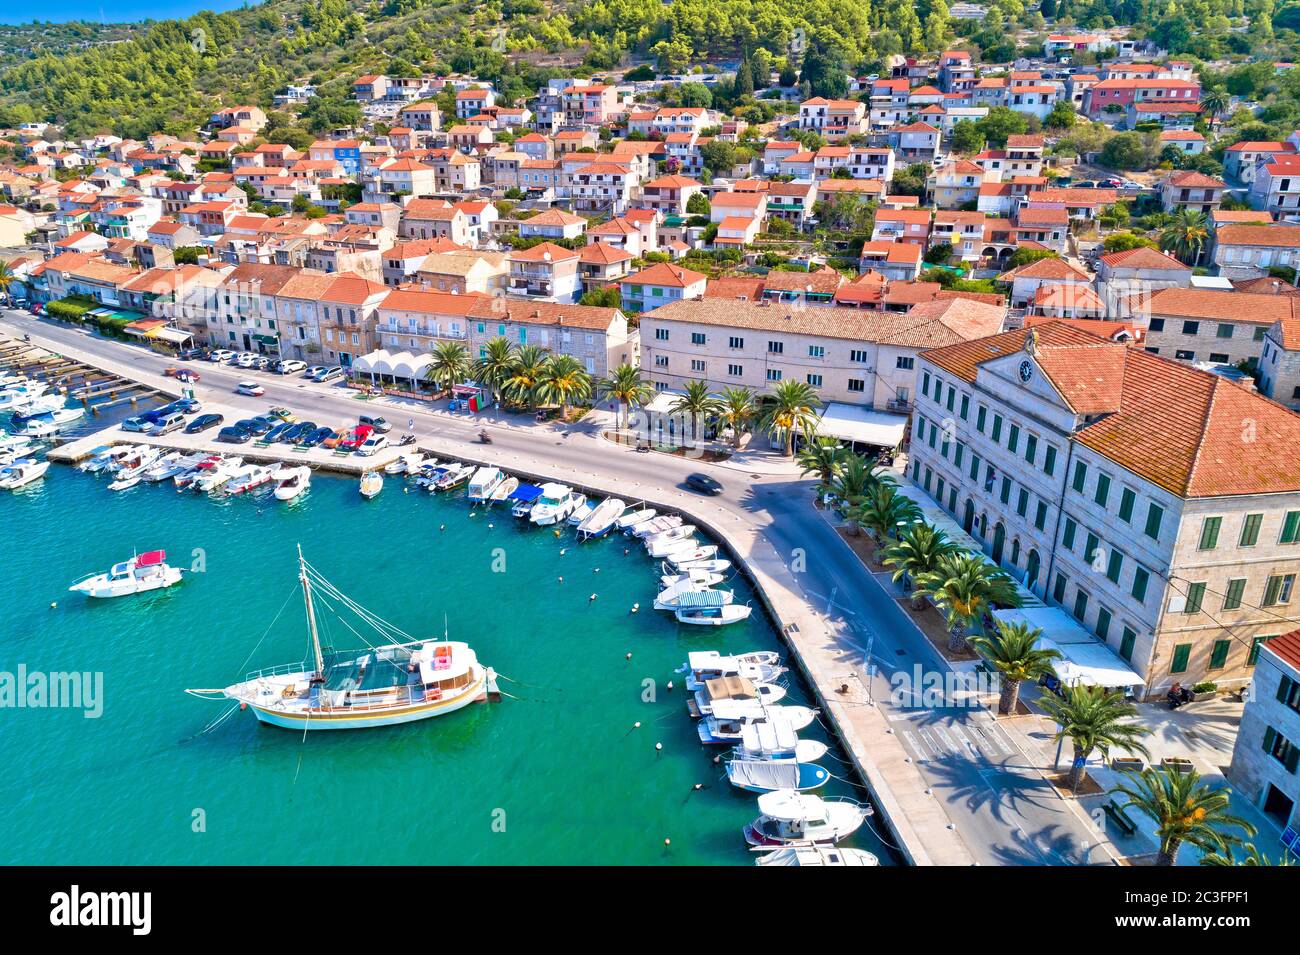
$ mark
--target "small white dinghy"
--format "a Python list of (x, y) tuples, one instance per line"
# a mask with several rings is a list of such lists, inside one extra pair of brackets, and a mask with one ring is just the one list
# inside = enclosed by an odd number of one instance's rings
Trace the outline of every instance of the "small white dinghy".
[(627, 512), (616, 520), (615, 527), (623, 531), (628, 531), (636, 526), (652, 519), (658, 514), (654, 508), (643, 508), (641, 509)]
[(832, 846), (812, 845), (810, 846), (788, 846), (767, 851), (754, 861), (757, 866), (773, 866), (844, 867), (853, 866), (879, 866), (879, 861), (875, 855), (865, 850)]
[(642, 539), (648, 538), (679, 526), (683, 523), (683, 518), (678, 515), (661, 515), (637, 524), (629, 529), (632, 536)]
[(758, 796), (760, 816), (744, 828), (745, 839), (752, 846), (782, 846), (794, 843), (833, 843), (857, 830), (871, 813), (871, 809), (846, 800), (827, 800), (810, 794), (789, 790), (779, 790)]
[(725, 579), (722, 574), (705, 570), (698, 570), (693, 568), (682, 572), (670, 574), (663, 574), (660, 579), (661, 587), (666, 588), (690, 580), (705, 586), (713, 586), (720, 583)]
[(362, 497), (367, 499), (371, 499), (378, 495), (382, 490), (384, 481), (383, 476), (379, 471), (371, 471), (364, 474), (360, 480), (359, 491)]
[(747, 724), (742, 729), (740, 741), (734, 749), (736, 757), (748, 760), (793, 760), (806, 763), (815, 762), (829, 751), (827, 744), (816, 740), (802, 740), (798, 738), (796, 729), (784, 720), (769, 721)]
[(672, 553), (691, 550), (700, 546), (699, 541), (692, 536), (695, 530), (694, 525), (682, 525), (662, 535), (657, 536), (646, 541), (646, 548), (649, 555), (656, 558), (663, 558)]
[(676, 549), (669, 552), (665, 558), (671, 566), (678, 569), (694, 565), (712, 558), (718, 551), (717, 545), (697, 545), (692, 547)]
[(700, 599), (696, 596), (683, 599), (674, 611), (676, 620), (683, 624), (706, 626), (721, 626), (747, 620), (752, 612), (752, 607), (747, 605), (731, 604), (708, 606), (689, 605)]
[(29, 458), (14, 462), (13, 464), (0, 470), (0, 489), (7, 490), (15, 490), (37, 481), (44, 476), (49, 467), (49, 462)]
[(291, 468), (282, 468), (278, 475), (278, 482), (273, 494), (277, 500), (288, 502), (298, 498), (310, 488), (311, 470), (307, 465)]
[[(695, 561), (678, 559), (673, 568), (676, 573), (694, 572), (701, 571), (718, 574), (723, 574), (731, 568), (731, 562), (725, 559), (714, 558)], [(689, 557), (689, 554), (680, 556)]]
[(128, 490), (141, 483), (143, 477), (138, 473), (133, 473), (130, 476), (116, 479), (108, 485), (108, 490), (116, 492)]
[(587, 520), (595, 509), (595, 505), (587, 499), (585, 495), (581, 495), (582, 500), (574, 509), (566, 520), (568, 524), (575, 527), (579, 526)]
[(489, 496), (488, 502), (491, 504), (506, 500), (518, 488), (520, 483), (518, 478), (511, 476), (507, 476), (503, 481), (499, 483)]
[(384, 474), (391, 475), (416, 474), (425, 460), (425, 455), (418, 451), (402, 452), (396, 459), (384, 467)]
[(170, 587), (182, 580), (182, 571), (165, 563), (165, 551), (156, 550), (134, 556), (128, 560), (114, 565), (108, 572), (84, 578), (69, 587), (69, 591), (82, 593), (91, 598), (112, 598)]

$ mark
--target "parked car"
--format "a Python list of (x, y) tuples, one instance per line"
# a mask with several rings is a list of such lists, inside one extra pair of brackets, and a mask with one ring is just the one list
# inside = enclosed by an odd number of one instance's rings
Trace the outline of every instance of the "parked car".
[(218, 349), (211, 352), (208, 356), (208, 360), (216, 363), (227, 362), (231, 360), (235, 357), (235, 352), (224, 349)]
[(328, 439), (335, 437), (335, 432), (331, 429), (327, 427), (321, 427), (316, 429), (306, 436), (301, 442), (301, 446), (309, 448), (318, 446), (322, 444)]
[(195, 414), (201, 411), (201, 404), (197, 399), (191, 398), (178, 398), (164, 407), (167, 412), (179, 412), (185, 414)]
[(236, 425), (221, 428), (215, 441), (227, 443), (245, 443), (251, 439), (252, 433)]
[(180, 349), (176, 357), (180, 360), (202, 360), (207, 358), (209, 354), (206, 348), (199, 347)]
[(302, 371), (307, 367), (304, 361), (290, 359), (279, 361), (277, 370), (279, 374), (286, 375)]
[(233, 364), (240, 368), (251, 369), (255, 366), (259, 356), (254, 353), (246, 352), (239, 355), (234, 359)]
[(359, 424), (370, 426), (376, 431), (382, 434), (388, 434), (392, 429), (392, 425), (381, 416), (372, 416), (363, 414), (359, 416)]
[(191, 420), (184, 430), (185, 434), (196, 434), (220, 424), (224, 421), (224, 416), (220, 414), (211, 413), (201, 415)]
[(329, 370), (328, 366), (318, 365), (311, 365), (304, 370), (303, 377), (316, 381), (317, 376), (323, 374)]
[(717, 481), (706, 475), (698, 473), (693, 473), (686, 478), (686, 483), (688, 487), (701, 493), (712, 495), (720, 493), (723, 489), (722, 485)]
[(155, 435), (164, 435), (181, 429), (185, 427), (185, 418), (183, 414), (179, 412), (173, 412), (163, 417), (150, 429), (149, 433)]
[(145, 413), (125, 419), (121, 425), (121, 430), (140, 433), (150, 431), (158, 422), (165, 413), (160, 408)]
[(267, 432), (263, 439), (269, 443), (274, 443), (285, 438), (285, 433), (295, 426), (287, 422), (281, 422)]
[(241, 382), (236, 385), (234, 390), (236, 394), (258, 397), (264, 395), (266, 389), (254, 382)]
[(286, 422), (292, 423), (297, 420), (293, 414), (289, 409), (279, 406), (270, 408), (267, 414), (270, 417), (274, 417)]
[(388, 445), (388, 440), (385, 435), (378, 433), (372, 433), (357, 447), (356, 453), (363, 456), (370, 456), (384, 449)]
[(326, 370), (314, 378), (315, 381), (324, 383), (344, 378), (345, 373), (341, 366), (334, 366)]
[(307, 437), (318, 430), (316, 423), (309, 421), (295, 423), (283, 439), (294, 444), (299, 444)]
[(359, 425), (341, 437), (336, 446), (339, 448), (351, 451), (357, 450), (366, 439), (373, 433), (373, 429), (369, 426)]

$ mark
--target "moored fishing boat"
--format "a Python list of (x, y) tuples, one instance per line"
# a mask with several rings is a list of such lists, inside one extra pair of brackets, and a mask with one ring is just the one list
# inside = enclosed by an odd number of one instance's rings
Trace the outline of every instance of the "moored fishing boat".
[(7, 467), (0, 468), (0, 490), (16, 490), (32, 483), (42, 478), (49, 468), (49, 462), (37, 460), (33, 458), (20, 459)]
[(744, 828), (745, 840), (752, 846), (779, 846), (808, 843), (833, 843), (857, 830), (871, 813), (869, 808), (846, 800), (829, 800), (816, 796), (789, 790), (779, 790), (758, 796), (760, 816)]
[(704, 687), (707, 680), (727, 676), (743, 676), (754, 682), (771, 683), (787, 670), (781, 665), (779, 653), (772, 651), (752, 651), (740, 654), (723, 655), (717, 651), (691, 651), (685, 664), (678, 672), (686, 673), (686, 688), (693, 693)]
[(520, 485), (519, 479), (512, 476), (507, 476), (492, 492), (489, 498), (489, 503), (494, 504), (508, 499)]
[(109, 491), (118, 492), (128, 490), (136, 486), (142, 482), (142, 477), (138, 472), (126, 477), (119, 477), (107, 485)]
[(632, 536), (642, 539), (662, 533), (683, 523), (683, 518), (678, 515), (662, 515), (648, 519), (629, 528), (629, 532)]
[(705, 572), (723, 574), (731, 568), (731, 564), (729, 560), (718, 558), (706, 559), (695, 561), (687, 559), (690, 555), (684, 554), (672, 565), (673, 572), (677, 574), (689, 572)]
[(451, 462), (446, 467), (445, 471), (436, 481), (433, 486), (433, 490), (440, 491), (451, 490), (468, 480), (475, 470), (473, 465), (455, 462)]
[(729, 591), (712, 589), (706, 584), (687, 579), (667, 586), (657, 594), (653, 606), (657, 610), (674, 610), (678, 607), (687, 605), (722, 606), (729, 604), (734, 600), (734, 594)]
[[(426, 719), (454, 712), (485, 697), (494, 674), (480, 663), (468, 643), (447, 640), (418, 640), (354, 602), (310, 566), (299, 553), (299, 574), (306, 610), (310, 656), (304, 662), (253, 672), (242, 681), (218, 690), (187, 690), (203, 698), (227, 698), (253, 710), (258, 721), (298, 731), (375, 728)], [(341, 617), (344, 609), (354, 615), (346, 629), (361, 636), (356, 620), (379, 636), (377, 641), (357, 650), (337, 651), (321, 643), (317, 616), (329, 610)]]
[(875, 855), (865, 850), (855, 848), (818, 845), (788, 846), (774, 849), (765, 852), (754, 861), (757, 866), (837, 867), (864, 866), (879, 866), (879, 861)]
[(737, 744), (743, 739), (743, 727), (764, 722), (785, 723), (793, 731), (807, 727), (815, 719), (817, 711), (807, 707), (782, 705), (764, 706), (760, 705), (756, 708), (735, 707), (732, 716), (713, 715), (702, 718), (697, 725), (697, 732), (701, 742), (707, 745)]
[(507, 502), (511, 504), (511, 514), (517, 518), (528, 518), (542, 495), (542, 487), (530, 484), (522, 483), (507, 497)]
[(243, 465), (243, 457), (234, 456), (227, 458), (221, 458), (203, 471), (203, 473), (194, 479), (190, 486), (195, 490), (201, 492), (215, 492), (225, 484), (230, 478), (236, 474)]
[(165, 564), (165, 551), (156, 550), (135, 555), (126, 561), (114, 565), (108, 572), (84, 577), (69, 587), (69, 591), (81, 593), (92, 598), (112, 598), (171, 587), (182, 580), (182, 570)]
[(578, 535), (580, 539), (588, 539), (600, 537), (608, 532), (626, 509), (627, 505), (623, 500), (611, 497), (600, 502), (591, 511), (578, 525)]
[(212, 454), (202, 458), (185, 470), (174, 475), (172, 479), (174, 485), (178, 490), (182, 490), (190, 486), (193, 482), (206, 473), (221, 460), (220, 455)]
[(764, 793), (782, 790), (807, 791), (819, 788), (831, 779), (829, 772), (816, 764), (803, 763), (793, 760), (775, 761), (732, 759), (726, 763), (726, 771), (729, 782), (738, 788), (751, 792)]
[(743, 621), (749, 618), (752, 612), (752, 607), (745, 605), (731, 604), (719, 606), (714, 604), (702, 605), (696, 602), (700, 600), (700, 595), (688, 595), (680, 601), (678, 606), (673, 612), (678, 623), (701, 626), (721, 626)]
[(277, 479), (282, 466), (279, 462), (263, 465), (243, 465), (223, 486), (224, 493), (232, 495), (239, 495)]
[(106, 446), (96, 447), (77, 465), (77, 469), (85, 473), (97, 473), (117, 462), (131, 450), (128, 446)]
[(698, 566), (705, 562), (712, 560), (718, 551), (717, 545), (696, 545), (692, 547), (685, 547), (674, 549), (665, 555), (665, 559), (672, 568), (680, 570), (685, 568)]
[(364, 499), (372, 499), (382, 491), (384, 480), (383, 475), (377, 471), (369, 471), (362, 475), (359, 485), (359, 492)]
[(703, 545), (692, 535), (694, 529), (694, 525), (683, 525), (673, 531), (684, 531), (686, 536), (663, 536), (650, 540), (646, 545), (647, 552), (651, 557), (665, 559), (678, 554), (694, 551)]
[(628, 532), (633, 528), (656, 517), (657, 511), (652, 508), (642, 508), (637, 510), (629, 511), (618, 518), (615, 523), (617, 529)]
[(529, 517), (531, 522), (540, 526), (549, 526), (563, 522), (578, 505), (578, 499), (583, 496), (577, 494), (567, 485), (551, 482), (542, 485), (540, 497), (530, 512)]
[(386, 475), (416, 475), (425, 461), (425, 455), (418, 451), (402, 452), (397, 458), (385, 466), (384, 471)]
[(6, 388), (0, 392), (0, 411), (12, 410), (36, 399), (43, 395), (47, 391), (49, 386), (42, 382), (29, 382)]
[(694, 718), (726, 714), (715, 710), (718, 705), (730, 702), (757, 702), (764, 705), (777, 703), (787, 695), (786, 687), (770, 683), (756, 683), (744, 677), (723, 677), (710, 680), (687, 701), (688, 712)]
[(577, 505), (570, 514), (567, 519), (567, 523), (572, 526), (577, 527), (589, 517), (595, 506), (585, 495), (579, 494), (577, 496), (579, 500)]
[(477, 502), (487, 501), (495, 490), (505, 479), (505, 475), (499, 468), (487, 466), (476, 468), (469, 480), (467, 495), (470, 501)]
[(143, 445), (136, 447), (115, 466), (111, 470), (118, 481), (126, 481), (141, 477), (146, 470), (161, 457), (161, 451), (151, 447)]
[(693, 569), (683, 572), (661, 575), (660, 579), (661, 587), (666, 588), (679, 583), (690, 580), (705, 586), (713, 586), (725, 580), (722, 574), (702, 569)]
[(311, 469), (305, 465), (292, 468), (282, 468), (277, 477), (277, 483), (273, 493), (276, 499), (282, 501), (291, 501), (299, 497), (310, 488)]
[(741, 739), (732, 752), (739, 758), (750, 760), (795, 760), (801, 762), (815, 762), (828, 752), (829, 748), (825, 743), (815, 740), (800, 740), (793, 726), (785, 721), (767, 721), (747, 724), (742, 728)]

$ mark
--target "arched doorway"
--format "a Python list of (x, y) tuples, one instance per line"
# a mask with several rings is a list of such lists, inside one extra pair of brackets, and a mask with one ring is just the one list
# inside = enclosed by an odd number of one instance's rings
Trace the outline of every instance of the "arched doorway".
[(992, 559), (995, 564), (1000, 565), (1002, 561), (1003, 552), (1005, 545), (1005, 527), (1000, 521), (994, 526), (992, 553)]
[(966, 533), (971, 533), (973, 529), (975, 520), (975, 507), (972, 499), (968, 498), (965, 504), (962, 522), (962, 526)]
[(1025, 586), (1033, 592), (1040, 570), (1040, 555), (1036, 549), (1031, 549), (1028, 554), (1026, 568)]

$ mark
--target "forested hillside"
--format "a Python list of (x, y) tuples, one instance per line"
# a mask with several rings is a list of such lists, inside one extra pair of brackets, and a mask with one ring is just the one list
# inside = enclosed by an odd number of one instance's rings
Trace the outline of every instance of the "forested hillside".
[(702, 63), (748, 58), (762, 67), (802, 66), (827, 93), (836, 94), (842, 71), (870, 71), (890, 54), (935, 51), (955, 42), (993, 61), (1007, 61), (1019, 52), (1034, 52), (1050, 17), (1054, 28), (1089, 29), (1131, 23), (1135, 35), (1150, 35), (1175, 54), (1207, 59), (1273, 55), (1290, 60), (1297, 51), (1300, 2), (1276, 7), (1273, 0), (1042, 0), (1041, 7), (1016, 0), (992, 0), (990, 16), (982, 23), (950, 20), (945, 0), (639, 0), (371, 0), (268, 0), (252, 8), (130, 28), (78, 25), (17, 27), (0, 31), (0, 126), (39, 119), (60, 121), (72, 135), (108, 130), (135, 137), (157, 130), (190, 134), (217, 103), (251, 102), (269, 107), (273, 93), (291, 81), (308, 80), (321, 84), (321, 93), (306, 109), (302, 124), (316, 130), (347, 121), (356, 113), (347, 99), (352, 78), (361, 73), (472, 72), (496, 83), (508, 100), (528, 95), (549, 75), (599, 72), (650, 56), (662, 70), (680, 71)]

